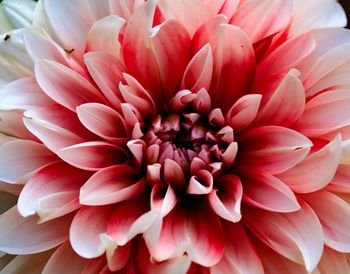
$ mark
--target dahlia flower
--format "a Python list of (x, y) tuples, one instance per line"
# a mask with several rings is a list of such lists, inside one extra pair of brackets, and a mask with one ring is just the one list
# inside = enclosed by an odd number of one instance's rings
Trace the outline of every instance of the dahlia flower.
[(342, 142), (350, 137), (350, 32), (342, 28), (346, 23), (346, 16), (336, 0), (77, 0), (42, 0), (36, 6), (32, 26), (11, 31), (1, 36), (0, 49), (1, 87), (0, 94), (0, 209), (0, 267), (3, 273), (172, 273), (253, 274), (306, 273), (337, 274), (350, 273), (350, 269), (346, 253), (350, 252), (350, 164), (348, 144)]

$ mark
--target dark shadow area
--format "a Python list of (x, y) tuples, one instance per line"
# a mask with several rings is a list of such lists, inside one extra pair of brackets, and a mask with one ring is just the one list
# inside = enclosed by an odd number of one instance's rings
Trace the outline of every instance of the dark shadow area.
[(350, 16), (350, 0), (340, 0), (339, 2), (344, 8), (346, 12), (348, 20), (348, 26), (346, 27), (350, 28), (349, 20)]

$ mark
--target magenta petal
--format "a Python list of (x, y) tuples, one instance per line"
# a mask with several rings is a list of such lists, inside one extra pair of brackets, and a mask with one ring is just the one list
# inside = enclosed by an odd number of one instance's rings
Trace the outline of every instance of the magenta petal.
[(187, 193), (195, 195), (205, 195), (210, 193), (213, 189), (214, 180), (212, 175), (209, 171), (205, 170), (198, 170), (195, 175), (190, 178), (187, 190), (186, 191)]
[(80, 189), (80, 203), (86, 205), (104, 205), (111, 204), (131, 199), (140, 195), (146, 190), (146, 183), (144, 179), (140, 177), (138, 171), (129, 165), (115, 165), (100, 170), (93, 175)]
[(177, 198), (175, 193), (173, 189), (172, 189), (170, 185), (161, 183), (158, 183), (153, 186), (151, 194), (151, 209), (157, 210), (161, 212), (163, 218), (164, 217), (175, 207), (175, 206), (177, 202)]
[(244, 211), (245, 221), (251, 231), (262, 241), (273, 249), (278, 253), (297, 263), (304, 264), (307, 270), (311, 272), (315, 269), (321, 257), (323, 249), (323, 234), (321, 225), (314, 211), (304, 202), (299, 199), (299, 203), (302, 208), (298, 211), (290, 213), (274, 213), (250, 208)]
[(165, 159), (163, 167), (163, 177), (165, 182), (170, 184), (174, 190), (183, 190), (186, 186), (186, 179), (182, 169), (180, 165), (174, 161), (170, 159)]
[(337, 169), (339, 163), (341, 150), (341, 139), (338, 135), (333, 141), (319, 150), (311, 154), (293, 168), (277, 176), (292, 189), (296, 192), (302, 193), (306, 193), (313, 192), (319, 190), (323, 188), (330, 183)]
[(68, 147), (61, 149), (57, 152), (58, 156), (66, 162), (72, 165), (81, 169), (87, 170), (91, 170), (95, 171), (110, 166), (125, 163), (128, 159), (127, 153), (124, 149), (120, 147), (107, 142), (101, 141), (92, 141), (78, 144)]
[(208, 195), (208, 200), (213, 211), (219, 216), (229, 221), (234, 222), (238, 222), (241, 218), (241, 203), (243, 190), (241, 182), (239, 178), (233, 175), (225, 175), (218, 179), (215, 183), (215, 187), (213, 191)]

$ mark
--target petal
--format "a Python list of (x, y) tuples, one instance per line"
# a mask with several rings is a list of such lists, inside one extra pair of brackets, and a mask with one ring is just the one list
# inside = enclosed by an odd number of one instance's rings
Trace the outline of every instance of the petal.
[(195, 175), (190, 178), (186, 192), (193, 195), (205, 195), (211, 193), (213, 189), (214, 180), (212, 175), (209, 171), (205, 170), (198, 170)]
[(285, 183), (294, 191), (300, 193), (304, 193), (313, 192), (319, 190), (323, 188), (330, 183), (337, 169), (340, 158), (341, 148), (341, 140), (339, 135), (334, 140), (324, 147), (318, 151), (311, 154), (293, 168), (277, 176)]
[(0, 103), (1, 109), (22, 109), (24, 110), (36, 107), (39, 107), (47, 105), (52, 104), (51, 99), (46, 96), (38, 85), (36, 81), (33, 77), (26, 77), (12, 82), (4, 87), (0, 90)]
[(14, 27), (15, 28), (19, 28), (30, 27), (30, 26), (32, 22), (35, 5), (36, 4), (31, 1), (21, 0), (4, 0), (2, 4), (3, 10), (6, 17)]
[(344, 11), (340, 4), (336, 1), (331, 1), (325, 0), (319, 1), (315, 0), (307, 1), (297, 0), (299, 1), (295, 1), (296, 5), (295, 9), (296, 13), (294, 16), (291, 26), (291, 30), (290, 31), (293, 36), (306, 32), (312, 29), (320, 28), (333, 27), (342, 27), (346, 26), (347, 19)]
[(337, 168), (337, 170), (330, 184), (326, 186), (326, 189), (335, 192), (346, 193), (350, 193), (350, 164), (346, 163), (340, 163)]
[(224, 223), (223, 227), (224, 229), (224, 233), (226, 238), (225, 243), (225, 249), (224, 254), (222, 258), (218, 264), (211, 268), (211, 273), (220, 274), (225, 274), (229, 273), (236, 274), (263, 274), (264, 272), (260, 259), (243, 227), (239, 224)]
[(57, 249), (55, 251), (50, 258), (44, 268), (42, 274), (64, 273), (68, 273), (75, 274), (82, 273), (82, 271), (85, 267), (88, 262), (87, 260), (77, 255), (72, 248), (68, 241), (63, 244)]
[(243, 190), (241, 182), (239, 178), (233, 175), (227, 175), (220, 177), (215, 183), (214, 190), (208, 196), (208, 200), (213, 211), (220, 217), (232, 222), (238, 222), (241, 218), (241, 202), (242, 198)]
[(160, 211), (162, 215), (162, 217), (165, 217), (175, 206), (177, 202), (177, 199), (176, 194), (169, 184), (158, 183), (153, 186), (151, 194), (151, 209)]
[(125, 165), (116, 165), (102, 169), (94, 174), (83, 186), (80, 191), (80, 203), (87, 205), (103, 205), (121, 202), (122, 201), (131, 199), (140, 195), (146, 190), (146, 183), (144, 179), (140, 178), (139, 172), (131, 166)]
[(321, 260), (318, 266), (318, 270), (320, 271), (320, 274), (328, 274), (326, 273), (339, 274), (346, 273), (350, 272), (350, 268), (347, 259), (346, 254), (336, 252), (336, 251), (329, 248), (325, 247)]
[[(275, 1), (265, 0), (256, 2), (254, 1), (246, 1), (240, 6), (230, 23), (242, 29), (248, 36), (253, 43), (254, 43), (279, 32), (287, 28), (293, 15), (294, 1), (287, 0), (279, 0)], [(256, 18), (260, 18), (257, 22)]]
[(130, 16), (134, 13), (135, 9), (143, 3), (146, 1), (142, 0), (118, 0), (120, 1), (109, 0), (110, 12), (112, 14), (118, 15), (126, 20), (129, 20)]
[(320, 191), (302, 195), (302, 197), (313, 209), (317, 215), (322, 225), (324, 236), (325, 244), (331, 248), (340, 252), (346, 253), (350, 251), (350, 225), (348, 221), (350, 217), (350, 206), (348, 203), (337, 196), (336, 195), (326, 191)]
[(161, 11), (165, 19), (174, 19), (181, 23), (187, 30), (191, 37), (192, 37), (196, 30), (205, 22), (210, 18), (210, 11), (206, 5), (202, 1), (196, 0), (189, 1), (183, 0), (174, 1), (170, 0), (161, 0), (158, 4)]
[(254, 120), (258, 112), (262, 96), (257, 94), (246, 95), (239, 98), (229, 110), (225, 116), (226, 123), (234, 129), (234, 131), (238, 133), (247, 128)]
[(127, 135), (124, 120), (122, 116), (117, 112), (111, 108), (103, 104), (91, 103), (80, 105), (77, 109), (78, 118), (87, 129), (101, 137), (109, 141), (121, 144), (125, 143), (127, 140)]
[(107, 235), (115, 241), (118, 246), (123, 246), (137, 235), (142, 233), (145, 239), (148, 232), (157, 237), (158, 232), (151, 229), (154, 228), (153, 224), (158, 222), (160, 218), (159, 213), (151, 210), (149, 212), (149, 205), (147, 200), (142, 197), (135, 200), (125, 202), (120, 204), (115, 210), (108, 223)]
[(346, 90), (335, 90), (320, 94), (312, 99), (306, 104), (305, 111), (300, 119), (294, 127), (299, 131), (305, 135), (309, 137), (316, 137), (330, 132), (338, 128), (350, 125), (350, 112), (348, 107), (350, 103), (350, 93)]
[(74, 113), (58, 105), (50, 105), (50, 106), (37, 109), (33, 109), (25, 112), (23, 120), (26, 127), (31, 132), (47, 146), (51, 150), (55, 152), (62, 148), (75, 144), (84, 142), (85, 137), (87, 139), (92, 136), (81, 124)]
[(122, 101), (121, 100), (121, 96), (119, 90), (118, 91), (119, 82), (123, 80), (122, 72), (125, 70), (121, 62), (114, 56), (110, 54), (103, 52), (89, 52), (84, 55), (84, 60), (88, 70), (93, 79), (101, 91), (108, 101), (116, 110), (120, 111), (121, 109), (120, 105)]
[(306, 203), (300, 200), (301, 209), (298, 211), (290, 213), (275, 213), (254, 209), (249, 209), (243, 213), (246, 223), (251, 231), (262, 241), (273, 249), (278, 253), (293, 261), (301, 264), (305, 264), (306, 269), (311, 272), (315, 269), (321, 257), (323, 249), (323, 234), (321, 226), (315, 213)]
[(182, 81), (182, 87), (190, 90), (195, 93), (199, 91), (200, 89), (204, 88), (209, 91), (212, 76), (213, 68), (213, 54), (210, 45), (206, 45), (195, 54), (189, 63), (184, 73)]
[(81, 169), (94, 171), (114, 165), (121, 164), (125, 163), (128, 159), (128, 156), (126, 151), (120, 147), (107, 142), (99, 141), (92, 141), (78, 144), (68, 147), (61, 149), (57, 152), (58, 156), (68, 163), (72, 165)]
[(183, 190), (187, 185), (186, 179), (182, 168), (178, 163), (170, 159), (165, 159), (163, 167), (163, 177), (165, 182), (170, 184), (174, 190)]
[(105, 102), (99, 91), (86, 79), (74, 71), (65, 66), (53, 61), (38, 61), (35, 66), (35, 74), (39, 85), (50, 98), (65, 107), (75, 112), (76, 107), (84, 103), (95, 102)]
[(59, 38), (67, 48), (75, 49), (83, 51), (85, 47), (85, 42), (86, 36), (90, 28), (95, 20), (93, 15), (88, 1), (79, 1), (77, 4), (69, 0), (64, 0), (58, 2), (54, 0), (45, 0), (44, 3), (45, 10), (47, 14), (51, 24), (55, 32)]
[(89, 31), (87, 35), (86, 47), (85, 52), (94, 51), (100, 51), (111, 54), (119, 59), (121, 46), (119, 42), (119, 37), (120, 31), (124, 24), (125, 24), (125, 20), (123, 18), (116, 16), (107, 16), (95, 22), (92, 27)]
[(240, 177), (244, 186), (243, 200), (248, 203), (257, 207), (261, 208), (265, 210), (276, 212), (291, 212), (299, 210), (300, 206), (295, 196), (289, 187), (281, 181), (268, 173), (258, 172), (250, 170), (243, 170), (245, 171), (240, 171), (241, 173)]
[(24, 218), (18, 214), (16, 206), (0, 216), (0, 250), (10, 254), (29, 254), (36, 253), (48, 250), (62, 243), (68, 239), (68, 232), (72, 217), (71, 215), (66, 216), (47, 222), (41, 224), (37, 224), (38, 218), (34, 216), (32, 217)]
[(16, 183), (20, 181), (23, 177), (39, 169), (44, 166), (57, 160), (54, 154), (53, 154), (43, 145), (36, 142), (31, 141), (27, 140), (14, 140), (1, 145), (0, 148), (0, 153), (2, 156), (0, 162), (0, 180), (10, 183)]
[(241, 167), (251, 167), (273, 174), (281, 173), (291, 168), (304, 159), (310, 150), (312, 142), (304, 136), (297, 132), (286, 128), (274, 126), (266, 126), (253, 129), (240, 136), (239, 145), (240, 152), (238, 155), (237, 160)]
[(260, 109), (256, 120), (254, 123), (255, 126), (260, 125), (276, 125), (280, 126), (289, 127), (302, 116), (304, 111), (305, 105), (305, 93), (302, 81), (298, 77), (300, 73), (297, 71), (291, 70), (285, 77), (271, 96)]
[(109, 218), (111, 214), (111, 207), (82, 207), (75, 216), (70, 227), (70, 232), (69, 237), (72, 247), (77, 254), (84, 258), (90, 259), (99, 257), (101, 255), (106, 251), (100, 239), (100, 235), (106, 231), (107, 227), (107, 223)]
[[(47, 166), (39, 170), (36, 174), (32, 176), (26, 184), (21, 193), (17, 204), (19, 213), (24, 217), (27, 217), (36, 213), (40, 216), (40, 221), (56, 218), (67, 214), (79, 208), (80, 206), (78, 201), (80, 188), (90, 175), (90, 173), (76, 169), (62, 162), (58, 162)], [(48, 203), (49, 200), (56, 205), (52, 208), (48, 207), (42, 207), (42, 203)]]
[[(221, 224), (217, 216), (201, 204), (189, 208), (180, 206), (176, 208), (168, 215), (164, 219), (160, 237), (155, 246), (150, 251), (151, 255), (158, 261), (161, 261), (176, 257), (186, 252), (192, 261), (207, 267), (212, 266), (219, 262), (224, 251), (224, 242)], [(208, 226), (208, 221), (212, 225)]]

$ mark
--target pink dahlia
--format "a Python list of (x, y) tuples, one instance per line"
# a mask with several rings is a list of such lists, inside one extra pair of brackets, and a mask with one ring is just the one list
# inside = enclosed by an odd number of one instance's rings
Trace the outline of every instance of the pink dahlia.
[(0, 244), (2, 273), (160, 273), (210, 273), (214, 274), (305, 273), (339, 274), (350, 273), (346, 255), (350, 250), (350, 162), (342, 141), (350, 137), (350, 32), (342, 28), (346, 23), (344, 12), (335, 0), (148, 0), (44, 0), (38, 2), (34, 15), (33, 27), (15, 30), (2, 35), (0, 50), (1, 83), (5, 84), (0, 91), (0, 185), (1, 191)]

